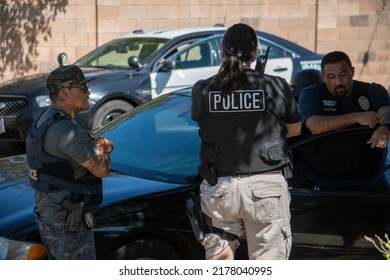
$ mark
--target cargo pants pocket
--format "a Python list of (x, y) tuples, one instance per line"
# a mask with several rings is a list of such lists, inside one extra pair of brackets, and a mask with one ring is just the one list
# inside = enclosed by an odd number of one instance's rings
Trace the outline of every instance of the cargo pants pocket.
[(265, 183), (261, 183), (263, 184), (251, 185), (250, 188), (252, 193), (252, 197), (254, 205), (254, 216), (258, 221), (263, 222), (269, 222), (273, 220), (283, 218), (283, 208), (281, 196), (282, 196), (282, 186), (273, 184)]
[(221, 220), (224, 218), (225, 212), (225, 207), (227, 203), (227, 197), (229, 193), (230, 187), (228, 184), (219, 182), (217, 185), (213, 186), (208, 183), (203, 181), (200, 188), (201, 204), (202, 210), (205, 214), (214, 219)]

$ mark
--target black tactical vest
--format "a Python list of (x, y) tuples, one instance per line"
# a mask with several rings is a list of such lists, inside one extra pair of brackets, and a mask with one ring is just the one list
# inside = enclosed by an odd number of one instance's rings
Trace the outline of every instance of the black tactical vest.
[(199, 122), (202, 144), (200, 153), (202, 161), (209, 161), (213, 158), (217, 176), (225, 176), (243, 173), (257, 173), (280, 169), (290, 162), (285, 134), (286, 128), (282, 117), (286, 109), (282, 95), (278, 93), (278, 89), (275, 82), (264, 80), (243, 86), (244, 89), (231, 93), (224, 97), (220, 92), (214, 90), (210, 79), (205, 81), (205, 85), (199, 98), (205, 99), (203, 104), (207, 104), (207, 108), (203, 108), (202, 118)]
[(71, 192), (71, 200), (77, 203), (83, 201), (85, 205), (90, 207), (97, 206), (102, 202), (102, 180), (90, 173), (83, 177), (75, 181), (74, 171), (69, 161), (49, 154), (43, 148), (43, 138), (49, 126), (53, 123), (67, 118), (58, 113), (51, 118), (46, 120), (38, 129), (35, 124), (28, 134), (26, 141), (26, 150), (28, 170), (31, 186), (35, 189), (42, 192), (57, 192), (65, 190)]

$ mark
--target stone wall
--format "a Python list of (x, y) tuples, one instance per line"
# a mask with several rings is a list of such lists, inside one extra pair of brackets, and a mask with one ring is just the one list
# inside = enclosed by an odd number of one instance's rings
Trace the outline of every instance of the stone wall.
[(311, 50), (323, 53), (334, 50), (341, 50), (348, 53), (356, 69), (354, 78), (381, 83), (390, 89), (390, 0), (207, 0), (68, 0), (21, 0), (17, 1), (0, 0), (0, 82), (19, 76), (49, 71), (57, 66), (56, 56), (62, 51), (68, 54), (69, 62), (73, 62), (88, 52), (111, 39), (139, 29), (148, 30), (182, 27), (212, 26), (217, 23), (222, 23), (227, 27), (238, 22), (248, 23), (256, 29), (275, 34), (299, 44)]

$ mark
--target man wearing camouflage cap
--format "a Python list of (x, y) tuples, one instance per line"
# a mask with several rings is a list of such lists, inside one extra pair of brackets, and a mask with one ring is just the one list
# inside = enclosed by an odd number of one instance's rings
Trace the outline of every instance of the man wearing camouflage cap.
[(96, 259), (93, 233), (94, 223), (93, 213), (99, 208), (102, 200), (102, 178), (108, 176), (110, 169), (110, 154), (113, 149), (113, 143), (107, 139), (96, 137), (76, 122), (76, 118), (79, 112), (88, 109), (89, 90), (87, 85), (92, 79), (87, 79), (79, 67), (75, 65), (66, 65), (57, 68), (48, 75), (47, 84), (51, 105), (38, 119), (29, 132), (26, 143), (28, 168), (31, 185), (35, 190), (35, 206), (34, 211), (37, 225), (49, 259)]

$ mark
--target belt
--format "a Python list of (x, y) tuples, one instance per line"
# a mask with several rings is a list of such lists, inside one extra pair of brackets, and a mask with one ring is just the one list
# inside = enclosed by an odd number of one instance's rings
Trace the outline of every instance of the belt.
[(235, 240), (239, 238), (240, 237), (236, 235), (225, 231), (223, 229), (217, 228), (213, 226), (212, 229), (212, 233), (219, 235), (222, 239), (225, 239), (231, 241)]
[(231, 173), (217, 172), (218, 177), (233, 176), (249, 176), (263, 174), (275, 173), (273, 174), (279, 173), (283, 171), (283, 168), (278, 168), (276, 169), (259, 171), (247, 172), (235, 172)]

